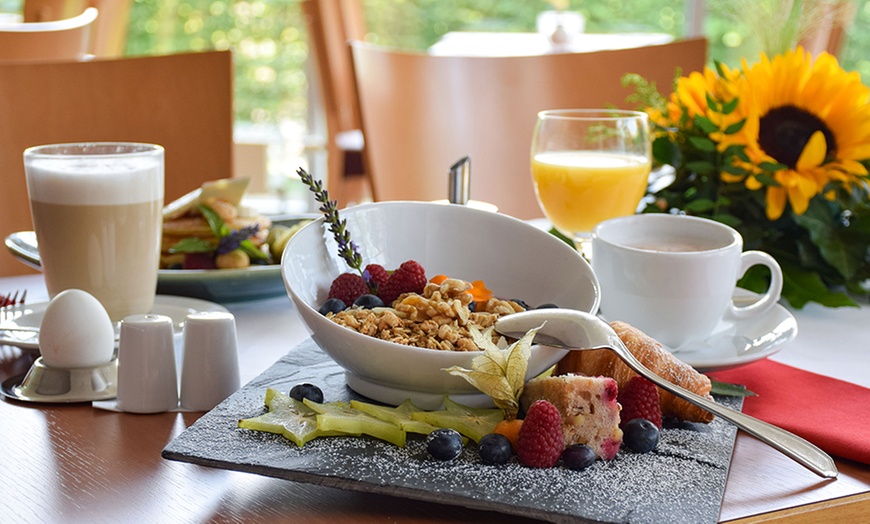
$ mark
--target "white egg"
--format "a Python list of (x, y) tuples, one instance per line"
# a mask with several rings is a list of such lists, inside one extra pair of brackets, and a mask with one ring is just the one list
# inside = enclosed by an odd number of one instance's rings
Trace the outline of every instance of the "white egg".
[(113, 324), (106, 310), (98, 300), (87, 292), (76, 289), (69, 289), (57, 294), (46, 307), (40, 326), (39, 339), (40, 352), (44, 363), (48, 367), (63, 368), (95, 367), (110, 362), (113, 355), (115, 338)]

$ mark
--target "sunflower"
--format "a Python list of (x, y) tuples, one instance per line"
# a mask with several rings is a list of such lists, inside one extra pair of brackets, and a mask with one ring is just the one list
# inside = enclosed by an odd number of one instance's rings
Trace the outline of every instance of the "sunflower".
[(788, 202), (797, 215), (803, 214), (814, 196), (825, 193), (829, 182), (838, 182), (848, 189), (853, 184), (866, 184), (868, 171), (859, 161), (870, 159), (870, 89), (863, 85), (857, 73), (844, 71), (833, 56), (823, 53), (814, 60), (808, 52), (800, 48), (770, 59), (762, 54), (760, 62), (752, 66), (743, 63), (741, 75), (733, 80), (734, 92), (740, 103), (732, 116), (746, 119), (740, 132), (729, 138), (736, 143), (744, 146), (749, 162), (737, 161), (750, 173), (745, 178), (746, 187), (751, 190), (765, 189), (766, 213), (770, 221), (780, 218)]

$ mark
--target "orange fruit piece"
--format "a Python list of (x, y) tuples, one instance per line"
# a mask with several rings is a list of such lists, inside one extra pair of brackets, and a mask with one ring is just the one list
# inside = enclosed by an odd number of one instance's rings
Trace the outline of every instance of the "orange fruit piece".
[(498, 423), (495, 428), (494, 432), (505, 436), (510, 441), (513, 448), (516, 449), (517, 442), (521, 426), (522, 426), (523, 420), (519, 419), (507, 420), (507, 419)]

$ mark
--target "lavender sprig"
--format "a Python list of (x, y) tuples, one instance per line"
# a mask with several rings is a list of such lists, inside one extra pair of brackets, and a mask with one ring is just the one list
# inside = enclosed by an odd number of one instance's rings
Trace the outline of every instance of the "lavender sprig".
[(362, 263), (362, 258), (358, 251), (358, 246), (350, 239), (350, 233), (346, 228), (346, 220), (341, 219), (337, 207), (337, 201), (329, 199), (328, 191), (324, 189), (321, 181), (315, 179), (302, 168), (298, 168), (297, 173), (301, 180), (308, 186), (310, 191), (314, 193), (316, 201), (321, 204), (319, 209), (324, 215), (326, 221), (329, 225), (329, 230), (338, 244), (338, 255), (345, 260), (350, 267), (357, 270), (361, 275), (363, 274)]

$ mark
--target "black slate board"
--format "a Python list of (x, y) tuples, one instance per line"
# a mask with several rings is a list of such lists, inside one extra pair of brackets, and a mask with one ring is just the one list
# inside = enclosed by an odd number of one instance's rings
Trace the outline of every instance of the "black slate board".
[[(514, 461), (501, 467), (480, 464), (474, 445), (468, 446), (455, 462), (441, 463), (428, 458), (423, 439), (410, 435), (405, 449), (367, 437), (333, 437), (317, 439), (300, 448), (283, 437), (237, 428), (238, 419), (264, 414), (263, 400), (267, 386), (286, 392), (295, 384), (309, 382), (320, 385), (327, 401), (361, 398), (346, 386), (343, 370), (308, 339), (169, 443), (163, 451), (164, 458), (207, 466), (363, 492), (371, 492), (537, 518), (557, 522), (651, 522), (690, 523), (717, 522), (736, 433), (735, 427), (717, 419), (709, 425), (685, 424), (666, 428), (656, 451), (641, 455), (622, 450), (612, 462), (598, 461), (582, 473), (561, 468), (531, 469)], [(721, 398), (717, 401), (739, 410), (743, 401), (735, 398)]]

